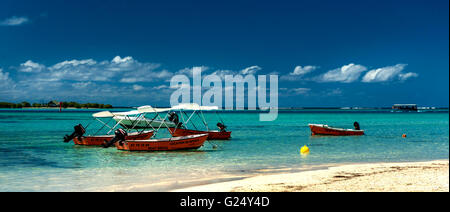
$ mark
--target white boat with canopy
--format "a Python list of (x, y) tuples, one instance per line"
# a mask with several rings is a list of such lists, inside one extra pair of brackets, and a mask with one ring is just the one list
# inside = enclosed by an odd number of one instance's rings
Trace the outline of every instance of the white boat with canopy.
[[(136, 110), (125, 112), (118, 112), (112, 113), (113, 118), (116, 122), (122, 126), (130, 128), (140, 129), (153, 128), (158, 128), (175, 127), (175, 123), (160, 118), (158, 114), (160, 112), (164, 112), (170, 110), (170, 108), (154, 108), (150, 106), (142, 106)], [(144, 116), (148, 113), (155, 113), (154, 117), (152, 119)]]
[[(177, 127), (169, 127), (170, 133), (174, 136), (180, 136), (191, 135), (195, 134), (208, 133), (208, 140), (225, 140), (231, 138), (231, 131), (227, 131), (224, 123), (221, 117), (217, 113), (220, 107), (214, 106), (201, 106), (195, 103), (189, 103), (185, 104), (182, 104), (172, 107), (169, 117), (169, 121), (174, 122)], [(214, 111), (219, 121), (216, 125), (219, 130), (214, 130), (209, 127), (206, 119), (204, 115), (203, 111)], [(194, 119), (197, 116), (201, 121), (204, 127), (196, 125)]]
[[(74, 126), (74, 132), (70, 135), (66, 135), (64, 138), (64, 142), (68, 142), (72, 140), (78, 145), (99, 146), (111, 141), (116, 135), (118, 130), (126, 134), (126, 139), (146, 139), (150, 138), (154, 134), (154, 130), (138, 129), (134, 125), (124, 126), (120, 125), (120, 122), (114, 124), (114, 118), (118, 115), (126, 117), (130, 117), (138, 113), (133, 112), (115, 113), (108, 111), (103, 111), (92, 114), (93, 120), (92, 120), (84, 126), (81, 124)], [(94, 134), (93, 132), (87, 133), (87, 129), (93, 130), (97, 129)], [(100, 127), (96, 129), (95, 123), (101, 123)], [(111, 121), (113, 122), (111, 125)], [(120, 126), (124, 128), (120, 128)]]

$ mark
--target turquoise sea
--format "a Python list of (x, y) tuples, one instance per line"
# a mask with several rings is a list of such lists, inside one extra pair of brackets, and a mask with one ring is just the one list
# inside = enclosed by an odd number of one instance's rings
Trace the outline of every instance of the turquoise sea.
[[(225, 112), (220, 115), (232, 132), (232, 140), (207, 142), (198, 150), (168, 152), (128, 152), (107, 148), (76, 146), (72, 143), (62, 143), (63, 136), (72, 132), (73, 126), (79, 123), (87, 124), (91, 119), (91, 114), (100, 110), (65, 110), (61, 113), (56, 110), (18, 109), (20, 110), (0, 110), (0, 191), (92, 191), (137, 190), (164, 191), (203, 182), (221, 181), (223, 176), (242, 176), (269, 171), (276, 172), (281, 170), (309, 168), (331, 164), (377, 162), (423, 161), (449, 158), (449, 110), (435, 110), (395, 113), (388, 110), (288, 110), (280, 111), (277, 120), (272, 122), (260, 122), (258, 112)], [(339, 137), (325, 136), (311, 136), (307, 123), (322, 123), (337, 127), (352, 128), (354, 121), (358, 121), (366, 132), (364, 136)], [(298, 152), (303, 145), (310, 147), (310, 155), (302, 155)], [(204, 114), (214, 127), (215, 114)], [(406, 134), (407, 138), (402, 138), (402, 134)], [(93, 124), (88, 127), (99, 127)], [(213, 148), (214, 143), (218, 148)]]

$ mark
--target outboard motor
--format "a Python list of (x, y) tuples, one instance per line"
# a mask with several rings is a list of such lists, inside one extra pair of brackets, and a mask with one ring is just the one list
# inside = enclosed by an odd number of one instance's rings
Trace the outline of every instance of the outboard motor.
[(181, 124), (183, 123), (179, 122), (179, 118), (177, 114), (175, 112), (171, 112), (169, 115), (168, 120), (174, 123), (175, 123), (176, 127), (177, 128), (179, 128), (183, 125)]
[(223, 124), (219, 122), (218, 124), (217, 122), (217, 127), (219, 128), (220, 132), (226, 132), (226, 128), (228, 127)]
[(64, 142), (66, 142), (66, 143), (72, 140), (73, 138), (78, 137), (79, 140), (81, 140), (81, 138), (84, 134), (86, 132), (84, 127), (80, 124), (79, 124), (75, 126), (74, 127), (74, 132), (70, 135), (65, 135), (64, 138)]
[(107, 148), (111, 146), (115, 143), (119, 141), (120, 142), (121, 142), (125, 141), (126, 135), (127, 137), (127, 132), (125, 130), (121, 129), (116, 129), (114, 133), (115, 133), (115, 137), (113, 138), (109, 141), (104, 140), (106, 141), (101, 145), (105, 148)]
[(358, 122), (354, 122), (354, 125), (353, 123), (355, 130), (360, 130), (360, 126)]

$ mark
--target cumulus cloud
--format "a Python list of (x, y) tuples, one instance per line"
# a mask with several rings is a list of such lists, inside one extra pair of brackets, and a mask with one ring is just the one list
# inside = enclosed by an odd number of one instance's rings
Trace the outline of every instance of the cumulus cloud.
[(87, 88), (89, 86), (93, 85), (93, 83), (89, 81), (90, 82), (82, 82), (72, 83), (72, 87), (76, 89), (80, 89)]
[(413, 72), (409, 72), (404, 74), (402, 73), (399, 74), (399, 79), (402, 81), (404, 81), (408, 79), (409, 78), (414, 77), (418, 77), (418, 74)]
[(170, 87), (166, 85), (158, 85), (160, 86), (155, 86), (151, 88), (154, 89), (159, 90), (162, 89), (166, 89)]
[(210, 74), (218, 75), (222, 80), (226, 78), (224, 77), (227, 75), (234, 75), (238, 74), (234, 71), (230, 70), (217, 70), (213, 72)]
[[(223, 80), (224, 80), (226, 75), (234, 75), (232, 76), (241, 75), (255, 75), (258, 71), (262, 70), (262, 68), (258, 66), (251, 66), (238, 71), (231, 70), (225, 69), (221, 69), (208, 73), (212, 75), (217, 75)], [(272, 72), (271, 74), (273, 74)]]
[(333, 82), (350, 83), (355, 81), (358, 80), (358, 79), (362, 72), (366, 71), (368, 69), (364, 66), (355, 64), (351, 63), (352, 64), (345, 65), (340, 68), (334, 69), (327, 72), (315, 78), (317, 82)]
[(193, 76), (193, 71), (194, 69), (201, 70), (202, 74), (206, 71), (209, 70), (209, 67), (203, 66), (193, 66), (195, 67), (184, 68), (176, 72), (175, 74), (187, 75), (188, 77)]
[(290, 75), (303, 75), (313, 71), (313, 70), (317, 69), (317, 66), (313, 66), (309, 65), (307, 66), (303, 66), (305, 67), (300, 66), (296, 66), (294, 70)]
[(20, 17), (14, 16), (9, 18), (8, 18), (2, 21), (0, 21), (0, 26), (18, 26), (26, 23), (30, 21), (29, 20), (27, 17)]
[(139, 85), (133, 85), (133, 90), (138, 91), (142, 90), (145, 88), (143, 86)]
[(287, 75), (284, 75), (279, 78), (282, 80), (284, 80), (293, 81), (302, 79), (303, 75), (304, 75), (313, 71), (317, 69), (319, 67), (315, 66), (308, 65), (306, 66), (296, 66), (293, 72), (291, 72)]
[(123, 58), (116, 56), (110, 61), (103, 61), (99, 62), (92, 59), (85, 59), (79, 60), (75, 59), (71, 60), (67, 60), (60, 62), (48, 67), (44, 65), (29, 60), (22, 64), (16, 69), (20, 72), (23, 72), (35, 74), (34, 78), (44, 81), (59, 81), (63, 80), (74, 81), (118, 81), (126, 83), (145, 82), (150, 82), (170, 77), (174, 74), (166, 70), (157, 70), (161, 65), (154, 63), (146, 63), (140, 62), (128, 56)]
[(24, 63), (22, 63), (18, 69), (18, 71), (23, 72), (29, 72), (27, 73), (36, 72), (34, 73), (40, 72), (46, 68), (44, 65), (37, 63), (34, 62), (30, 60), (29, 60)]
[(3, 69), (0, 68), (0, 81), (3, 82), (9, 80), (9, 74), (10, 73), (6, 72), (4, 74)]
[(251, 66), (244, 69), (240, 71), (240, 74), (245, 75), (253, 75), (260, 70), (262, 69), (260, 67), (255, 65), (256, 66)]
[[(160, 64), (154, 63), (140, 62), (129, 56), (125, 57), (116, 56), (112, 60), (98, 61), (91, 59), (81, 59), (65, 60), (52, 65), (46, 65), (30, 60), (28, 60), (17, 67), (11, 66), (11, 68), (17, 70), (13, 76), (14, 80), (12, 80), (10, 74), (1, 70), (0, 75), (1, 86), (5, 88), (0, 97), (14, 101), (15, 98), (21, 101), (25, 99), (29, 101), (39, 101), (43, 99), (55, 99), (75, 101), (100, 101), (103, 99), (109, 101), (117, 101), (113, 98), (122, 95), (139, 97), (142, 101), (152, 99), (162, 99), (161, 95), (166, 94), (171, 89), (162, 87), (157, 91), (148, 91), (136, 93), (136, 91), (145, 90), (149, 83), (168, 80), (174, 74), (164, 69), (160, 69)], [(145, 85), (129, 85), (129, 83), (144, 82)]]
[(399, 64), (392, 66), (388, 66), (371, 70), (366, 73), (362, 80), (362, 82), (368, 82), (366, 83), (375, 82), (383, 82), (392, 80), (396, 78), (396, 77), (400, 77), (400, 79), (406, 79), (413, 76), (418, 76), (414, 73), (408, 73), (408, 75), (402, 73), (407, 64)]
[(98, 63), (92, 59), (86, 59), (84, 60), (76, 60), (64, 61), (56, 64), (50, 67), (50, 70), (56, 70), (66, 68), (76, 67), (84, 65), (88, 66), (92, 66)]
[(309, 88), (295, 88), (291, 90), (293, 93), (303, 95), (309, 93), (311, 89)]

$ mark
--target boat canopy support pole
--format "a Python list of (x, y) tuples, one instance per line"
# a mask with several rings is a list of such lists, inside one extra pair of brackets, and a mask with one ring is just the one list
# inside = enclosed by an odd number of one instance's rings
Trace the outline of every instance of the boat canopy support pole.
[(111, 129), (107, 134), (108, 134), (112, 131), (113, 127), (112, 129), (108, 124), (112, 119), (112, 118), (106, 122), (106, 123), (97, 118), (95, 119), (104, 125), (98, 130), (97, 131), (94, 135), (96, 135), (106, 126)]

